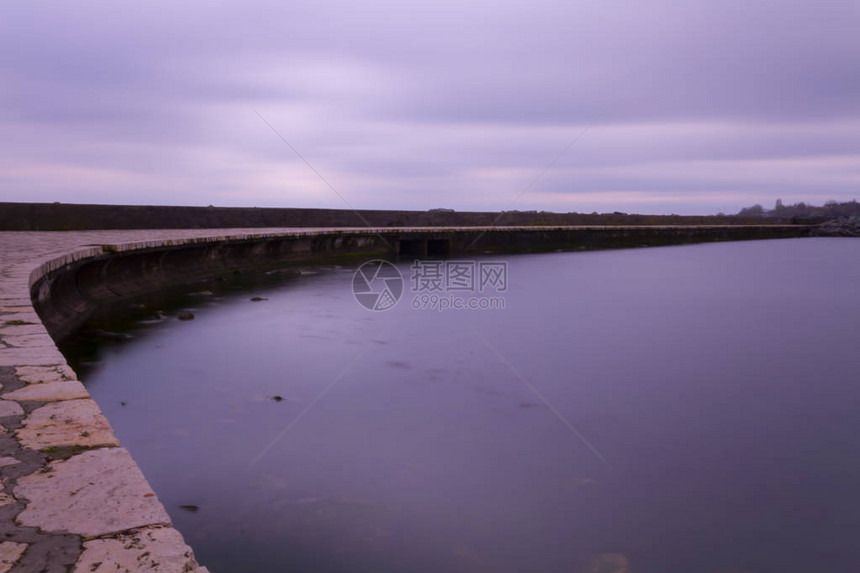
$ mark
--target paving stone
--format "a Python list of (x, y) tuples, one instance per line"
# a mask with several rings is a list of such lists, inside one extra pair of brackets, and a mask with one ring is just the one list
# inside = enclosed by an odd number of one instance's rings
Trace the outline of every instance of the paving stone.
[(11, 416), (21, 415), (25, 412), (17, 402), (5, 401), (0, 400), (0, 418)]
[(64, 380), (77, 380), (75, 373), (65, 364), (45, 367), (43, 366), (21, 366), (16, 368), (16, 375), (22, 380), (31, 384)]
[[(6, 303), (2, 300), (0, 300), (0, 315), (4, 315), (22, 313), (33, 313), (35, 312), (31, 304), (22, 305), (16, 306), (10, 305)], [(0, 316), (4, 320), (8, 319), (7, 316)]]
[(198, 569), (197, 564), (194, 560), (192, 551), (185, 543), (180, 533), (171, 527), (170, 528), (144, 529), (112, 539), (100, 539), (85, 542), (83, 552), (74, 568), (74, 573), (88, 573), (101, 570), (120, 573), (146, 571), (156, 573), (185, 573)]
[(26, 401), (43, 401), (47, 402), (91, 398), (81, 382), (75, 381), (60, 381), (58, 382), (48, 382), (25, 386), (19, 389), (3, 394), (0, 398), (7, 400)]
[(38, 527), (47, 532), (65, 532), (82, 535), (86, 540), (145, 526), (170, 524), (170, 518), (128, 452), (122, 448), (105, 448), (82, 453), (63, 461), (53, 462), (48, 472), (38, 472), (19, 478), (14, 491), (15, 497), (30, 500), (26, 508), (15, 519), (20, 525)]
[(0, 307), (7, 308), (32, 308), (32, 301), (28, 298), (13, 296), (10, 297), (0, 297)]
[(5, 336), (2, 337), (3, 342), (10, 346), (18, 348), (33, 347), (55, 347), (55, 344), (52, 338), (46, 333), (44, 334)]
[(10, 322), (22, 322), (30, 324), (41, 324), (41, 320), (32, 308), (28, 311), (25, 310), (14, 313), (5, 313), (0, 316), (0, 324), (7, 324)]
[(10, 348), (0, 349), (0, 366), (37, 365), (52, 365), (65, 363), (65, 359), (56, 347), (28, 347), (26, 348)]
[(28, 544), (9, 541), (0, 543), (0, 573), (5, 573), (11, 570), (28, 546)]
[(78, 399), (50, 403), (32, 411), (22, 422), (22, 427), (15, 431), (18, 440), (24, 447), (39, 450), (54, 447), (76, 447), (114, 446), (119, 444), (109, 424), (94, 401), (87, 399)]
[(12, 336), (19, 335), (47, 334), (46, 328), (41, 324), (10, 325), (6, 325), (0, 320), (0, 336), (4, 336), (8, 335)]

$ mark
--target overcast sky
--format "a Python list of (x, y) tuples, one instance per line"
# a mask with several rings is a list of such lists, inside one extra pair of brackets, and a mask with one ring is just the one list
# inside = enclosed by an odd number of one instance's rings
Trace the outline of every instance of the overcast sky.
[(267, 125), (266, 121), (353, 206), (361, 208), (492, 210), (612, 211), (691, 214), (728, 213), (755, 203), (860, 199), (860, 1), (526, 1), (390, 2), (349, 0), (136, 3), (108, 0), (99, 2), (4, 2), (0, 8), (0, 201), (248, 206), (347, 207), (343, 200)]

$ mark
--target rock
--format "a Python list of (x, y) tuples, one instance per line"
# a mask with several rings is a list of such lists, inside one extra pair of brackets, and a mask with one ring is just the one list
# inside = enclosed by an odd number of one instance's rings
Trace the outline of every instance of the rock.
[(189, 312), (181, 312), (177, 317), (178, 319), (183, 321), (192, 320), (195, 318), (193, 313)]
[(17, 390), (9, 392), (1, 396), (5, 400), (28, 401), (42, 401), (46, 402), (79, 399), (85, 399), (90, 397), (88, 393), (80, 382), (76, 381), (63, 381), (59, 382), (47, 382), (25, 386)]
[(143, 529), (142, 530), (119, 536), (115, 539), (101, 539), (88, 541), (83, 544), (84, 550), (76, 564), (75, 573), (89, 573), (93, 571), (118, 572), (148, 571), (154, 573), (183, 573), (197, 570), (198, 565), (194, 559), (191, 550), (185, 543), (180, 533), (172, 528)]
[(55, 347), (55, 343), (48, 334), (33, 334), (29, 335), (5, 336), (3, 338), (5, 345), (18, 348), (35, 347)]
[(0, 401), (0, 418), (11, 416), (15, 416), (24, 414), (24, 411), (21, 407), (17, 402)]
[[(51, 366), (65, 364), (65, 359), (56, 347), (46, 346), (37, 346), (39, 347), (11, 348), (5, 348), (0, 351), (0, 366)], [(28, 328), (26, 327), (11, 327), (14, 328)]]
[(15, 431), (17, 438), (24, 447), (39, 450), (50, 448), (77, 447), (113, 446), (120, 445), (110, 426), (94, 401), (87, 399), (77, 399), (50, 403), (34, 410), (22, 421), (22, 427)]
[(77, 378), (74, 372), (65, 364), (46, 367), (36, 366), (24, 366), (16, 368), (16, 373), (19, 378), (24, 381), (32, 384), (65, 380), (76, 380)]
[(16, 518), (18, 524), (29, 527), (38, 527), (47, 532), (65, 532), (81, 535), (88, 539), (116, 533), (139, 527), (170, 524), (170, 518), (128, 452), (122, 448), (106, 448), (83, 452), (66, 460), (50, 463), (47, 472), (37, 472), (19, 478), (14, 494), (16, 498), (29, 500), (27, 507)]
[(269, 299), (267, 298), (257, 296), (250, 298), (250, 301), (254, 302), (265, 301)]
[(28, 544), (9, 541), (0, 543), (0, 573), (4, 573), (11, 570), (28, 546)]
[(853, 216), (849, 217), (841, 217), (837, 219), (823, 223), (814, 228), (811, 233), (812, 236), (833, 236), (860, 237), (860, 216)]
[(46, 328), (41, 324), (5, 325), (7, 324), (0, 323), (0, 335), (12, 335), (10, 336), (19, 335), (42, 334), (47, 334)]

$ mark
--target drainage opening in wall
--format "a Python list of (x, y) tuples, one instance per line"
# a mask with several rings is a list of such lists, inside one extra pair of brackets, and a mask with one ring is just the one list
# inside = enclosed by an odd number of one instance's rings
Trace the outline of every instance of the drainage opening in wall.
[(446, 256), (450, 254), (450, 240), (446, 239), (431, 239), (427, 241), (427, 256)]
[(450, 254), (451, 248), (449, 239), (401, 239), (399, 242), (398, 254), (400, 255), (421, 257), (426, 256), (446, 256)]
[(422, 239), (402, 239), (398, 241), (398, 255), (415, 256), (425, 256), (427, 253), (427, 241)]

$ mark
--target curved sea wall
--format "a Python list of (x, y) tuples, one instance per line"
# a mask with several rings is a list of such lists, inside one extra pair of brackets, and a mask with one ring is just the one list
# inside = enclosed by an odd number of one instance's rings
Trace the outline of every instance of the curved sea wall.
[(710, 241), (796, 237), (809, 235), (809, 226), (520, 227), (352, 229), (266, 229), (33, 232), (0, 232), (0, 533), (0, 571), (103, 571), (204, 572), (130, 455), (118, 442), (109, 424), (53, 343), (77, 329), (100, 304), (222, 274), (329, 257), (355, 257), (357, 261), (381, 255), (413, 257), (491, 252), (531, 252), (552, 250), (650, 246)]
[(243, 232), (222, 234), (210, 231), (208, 235), (179, 239), (152, 240), (132, 243), (99, 245), (45, 262), (34, 270), (30, 278), (30, 295), (44, 325), (56, 340), (62, 339), (82, 324), (96, 307), (105, 302), (157, 291), (165, 287), (238, 271), (263, 268), (331, 256), (345, 256), (359, 254), (384, 253), (389, 249), (379, 236), (365, 229), (346, 231)]
[(362, 228), (268, 231), (216, 234), (180, 240), (159, 240), (121, 245), (103, 245), (52, 260), (40, 266), (31, 277), (31, 296), (44, 324), (55, 339), (62, 339), (80, 326), (100, 303), (153, 292), (166, 286), (185, 283), (221, 274), (322, 258), (362, 255), (443, 256), (467, 256), (472, 253), (529, 252), (572, 249), (639, 247), (712, 241), (794, 237), (808, 235), (807, 227), (787, 226), (713, 226), (563, 227), (403, 228), (378, 230)]

